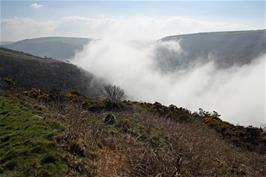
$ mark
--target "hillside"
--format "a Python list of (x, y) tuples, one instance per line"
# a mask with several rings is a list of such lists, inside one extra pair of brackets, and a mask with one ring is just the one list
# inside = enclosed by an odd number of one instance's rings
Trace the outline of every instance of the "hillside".
[(31, 55), (7, 49), (0, 48), (0, 78), (8, 77), (14, 80), (19, 87), (31, 88), (35, 87), (47, 91), (54, 89), (70, 90), (74, 90), (81, 93), (85, 95), (94, 96), (100, 96), (99, 88), (103, 86), (104, 82), (97, 78), (92, 74), (81, 69), (74, 65), (67, 63), (58, 61), (53, 59), (41, 58)]
[(33, 55), (41, 57), (47, 57), (56, 59), (61, 60), (66, 60), (72, 58), (75, 54), (77, 52), (81, 50), (82, 50), (83, 46), (90, 42), (90, 39), (86, 38), (81, 38), (61, 37), (45, 37), (41, 38), (27, 39), (24, 40), (1, 46), (3, 47), (32, 54)]
[(183, 35), (169, 36), (161, 39), (161, 41), (168, 42), (179, 42), (181, 50), (181, 53), (172, 52), (163, 48), (158, 49), (156, 57), (160, 67), (165, 71), (170, 71), (177, 68), (181, 68), (187, 67), (194, 64), (205, 63), (211, 61), (215, 63), (218, 68), (225, 68), (230, 67), (234, 65), (243, 65), (251, 63), (253, 59), (254, 59), (266, 53), (266, 30), (255, 30), (253, 31), (243, 31), (221, 32), (212, 32), (189, 34)]
[[(174, 176), (198, 176), (207, 177), (224, 176), (237, 177), (241, 176), (250, 177), (264, 177), (266, 173), (266, 138), (261, 129), (236, 126), (223, 122), (218, 118), (205, 112), (198, 113), (192, 113), (188, 110), (171, 105), (167, 107), (157, 103), (146, 103), (126, 101), (117, 101), (91, 98), (77, 95), (73, 92), (47, 93), (35, 89), (20, 91), (15, 88), (7, 90), (3, 89), (0, 93), (0, 176), (29, 176), (34, 174), (40, 177), (92, 176), (99, 177), (115, 176), (132, 177), (163, 176), (167, 177)], [(218, 131), (219, 126), (221, 131)]]
[(21, 100), (11, 97), (0, 95), (0, 161), (0, 176), (8, 177), (21, 176), (31, 176), (34, 174), (38, 176), (52, 176), (50, 175), (58, 176), (64, 175), (67, 171), (67, 164), (63, 159), (61, 155), (63, 151), (58, 148), (51, 138), (57, 134), (63, 131), (63, 127), (55, 122), (47, 122), (40, 119), (44, 114), (44, 112), (33, 107), (25, 102), (24, 105), (19, 103)]

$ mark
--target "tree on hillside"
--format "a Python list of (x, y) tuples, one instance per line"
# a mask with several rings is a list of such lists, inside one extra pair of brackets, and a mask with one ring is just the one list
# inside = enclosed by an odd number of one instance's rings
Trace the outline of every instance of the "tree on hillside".
[(121, 100), (125, 98), (125, 94), (123, 90), (124, 89), (122, 89), (119, 87), (115, 85), (106, 85), (104, 86), (103, 87), (102, 92), (104, 96), (104, 97), (108, 98), (112, 100)]

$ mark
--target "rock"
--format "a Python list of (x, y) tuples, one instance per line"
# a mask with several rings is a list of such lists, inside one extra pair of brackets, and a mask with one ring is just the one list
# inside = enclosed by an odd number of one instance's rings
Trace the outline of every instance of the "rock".
[(105, 120), (103, 120), (105, 124), (110, 124), (110, 125), (115, 123), (116, 121), (116, 119), (114, 115), (113, 114), (109, 114), (103, 119)]

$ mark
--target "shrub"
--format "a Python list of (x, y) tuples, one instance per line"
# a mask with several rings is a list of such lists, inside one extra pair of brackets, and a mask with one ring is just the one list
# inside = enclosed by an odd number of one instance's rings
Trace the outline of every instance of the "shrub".
[(103, 87), (102, 92), (102, 93), (104, 96), (105, 97), (112, 100), (121, 100), (125, 98), (125, 94), (123, 90), (119, 87), (114, 85), (113, 86), (111, 85), (107, 85)]
[(77, 97), (81, 96), (81, 94), (75, 91), (70, 91), (65, 93), (65, 97), (70, 100), (76, 99)]
[(29, 91), (25, 91), (24, 94), (32, 98), (38, 99), (42, 101), (48, 102), (49, 100), (49, 96), (48, 94), (43, 92), (39, 89), (35, 88), (30, 89)]

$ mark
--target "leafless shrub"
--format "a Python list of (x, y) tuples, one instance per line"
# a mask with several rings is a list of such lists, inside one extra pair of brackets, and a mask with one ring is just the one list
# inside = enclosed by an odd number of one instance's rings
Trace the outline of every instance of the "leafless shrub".
[(115, 85), (107, 85), (105, 86), (104, 86), (102, 90), (102, 95), (103, 93), (104, 97), (108, 98), (112, 100), (121, 100), (125, 98), (125, 92), (119, 87)]

